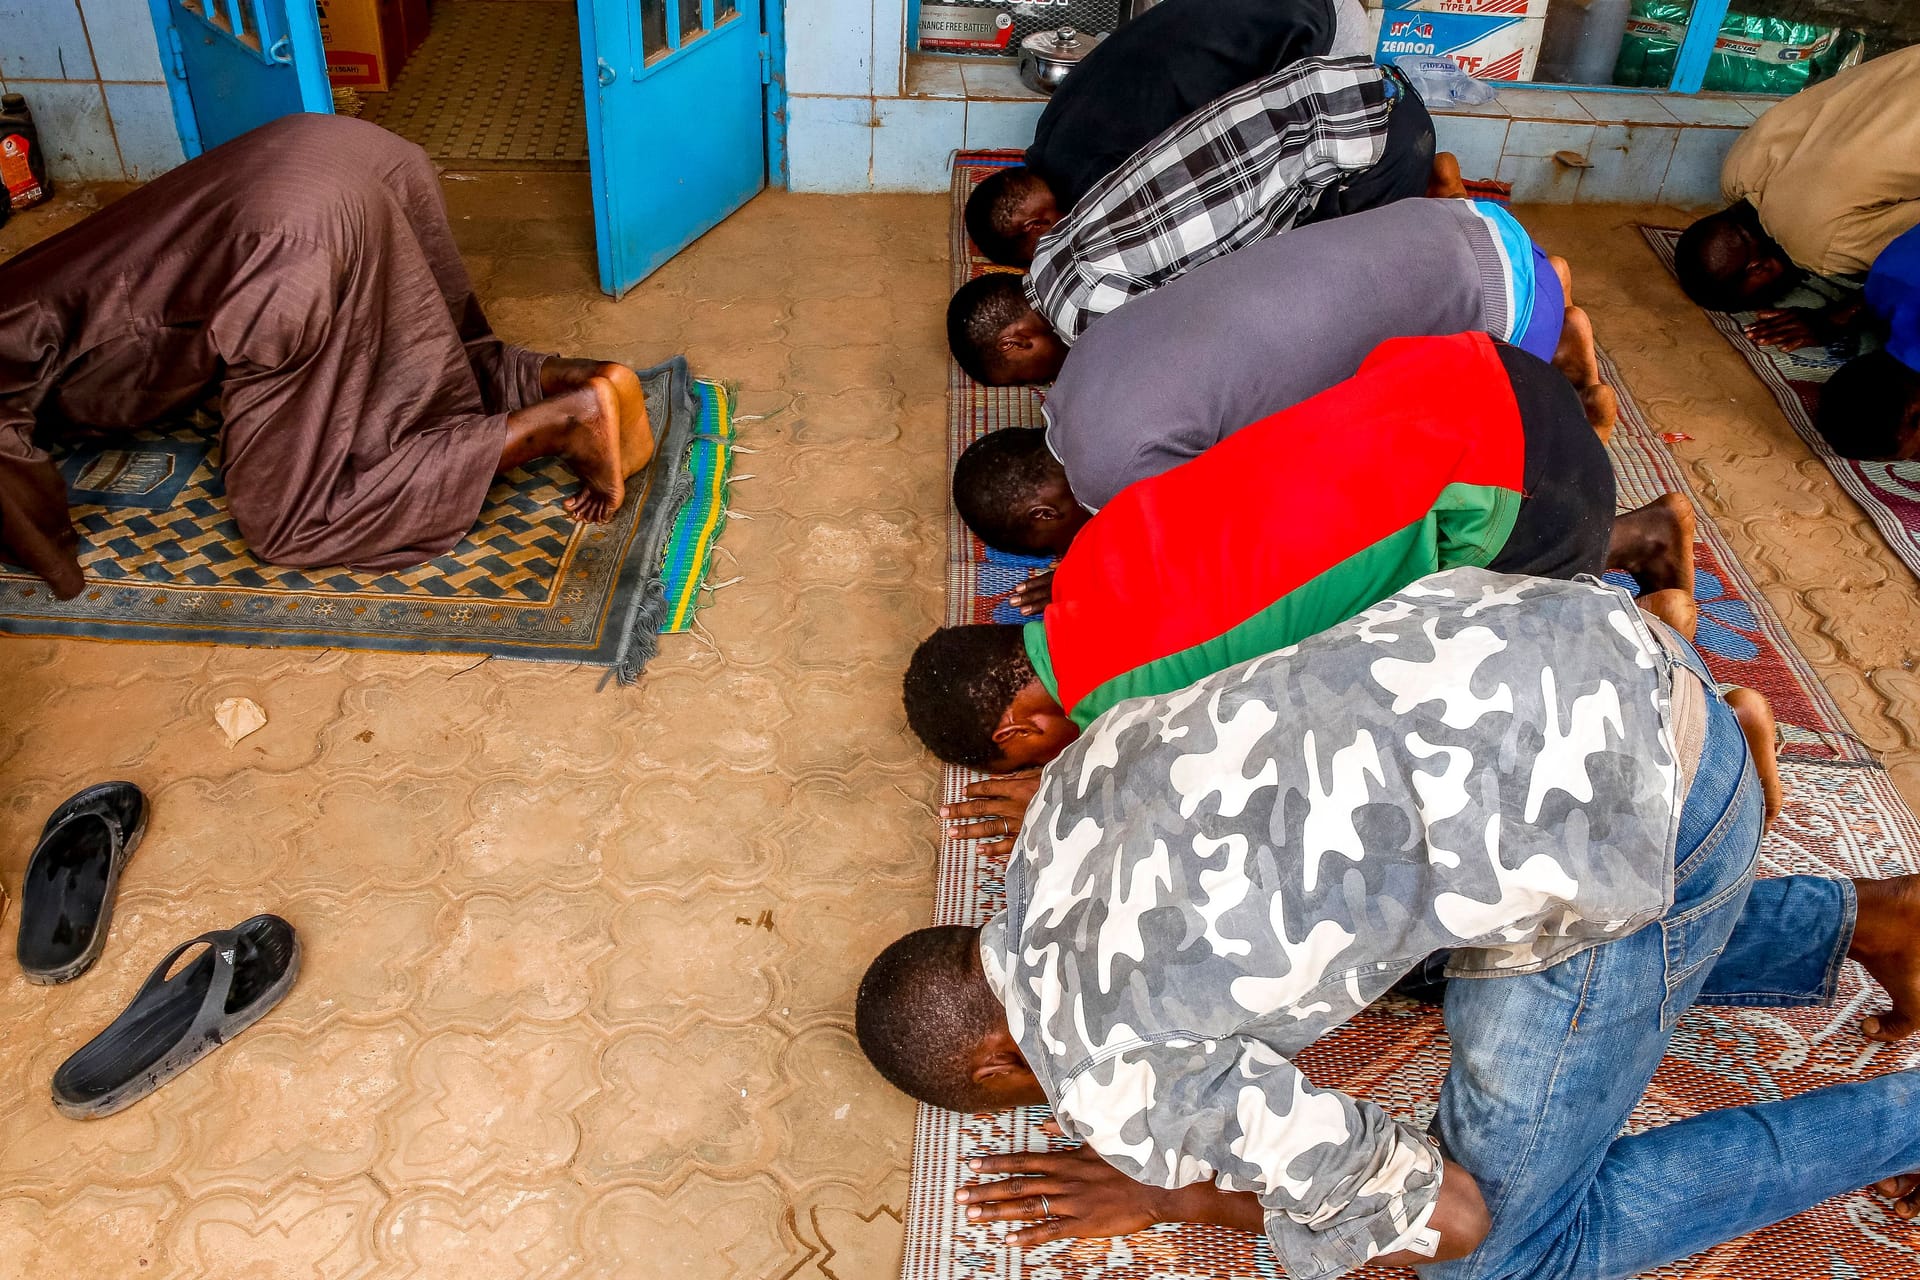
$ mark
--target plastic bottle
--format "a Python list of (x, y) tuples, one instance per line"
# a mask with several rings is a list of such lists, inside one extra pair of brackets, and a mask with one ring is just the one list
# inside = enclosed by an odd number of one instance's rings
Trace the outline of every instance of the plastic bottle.
[(54, 191), (46, 172), (46, 163), (31, 113), (24, 97), (16, 92), (0, 96), (0, 183), (5, 185), (11, 210), (18, 211), (28, 209), (49, 199)]
[(1493, 100), (1498, 94), (1493, 87), (1468, 75), (1457, 63), (1448, 57), (1410, 54), (1404, 54), (1393, 59), (1394, 65), (1406, 76), (1424, 102), (1437, 105), (1446, 102), (1477, 104)]

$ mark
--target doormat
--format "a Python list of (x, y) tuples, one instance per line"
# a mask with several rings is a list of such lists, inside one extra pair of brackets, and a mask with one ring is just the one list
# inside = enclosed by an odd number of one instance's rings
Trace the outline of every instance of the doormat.
[[(1861, 745), (1717, 530), (1703, 518), (1699, 545), (1700, 648), (1719, 679), (1756, 685), (1772, 698), (1788, 733), (1782, 769), (1789, 798), (1761, 853), (1762, 874), (1883, 875), (1920, 869), (1920, 825)], [(1186, 1280), (1283, 1276), (1263, 1238), (1212, 1227), (1166, 1226), (1120, 1239), (1055, 1242), (1024, 1251), (1005, 1245), (1005, 1226), (967, 1223), (952, 1200), (970, 1156), (1063, 1145), (1041, 1132), (1045, 1108), (966, 1116), (922, 1106), (918, 1114), (903, 1271), (905, 1280)], [(1862, 1040), (1854, 1025), (1881, 997), (1858, 970), (1849, 965), (1840, 1001), (1830, 1010), (1695, 1010), (1686, 1016), (1633, 1121), (1638, 1129), (1708, 1109), (1751, 1102), (1905, 1067), (1905, 1051)], [(1908, 1243), (1911, 1230), (1877, 1197), (1857, 1193), (1655, 1273), (1670, 1280), (1765, 1276), (1777, 1280), (1920, 1276), (1920, 1252)], [(1370, 1098), (1403, 1120), (1424, 1125), (1431, 1115), (1447, 1064), (1447, 1041), (1438, 1010), (1390, 998), (1310, 1048), (1298, 1063), (1312, 1080)], [(985, 551), (950, 514), (947, 622), (1016, 621), (1004, 597), (1033, 564)], [(1606, 361), (1602, 371), (1619, 392), (1622, 410), (1612, 446), (1623, 507), (1634, 507), (1670, 489), (1691, 494), (1678, 467)], [(976, 855), (970, 842), (942, 843), (934, 922), (979, 924), (1005, 900), (999, 864)], [(950, 458), (987, 430), (1040, 424), (1038, 396), (1031, 388), (982, 388), (950, 367)], [(972, 186), (993, 169), (1018, 161), (1017, 153), (961, 152), (955, 161), (952, 248), (955, 285), (992, 267), (971, 255), (958, 212)], [(943, 801), (954, 803), (977, 773), (949, 767), (943, 778)], [(1358, 1275), (1377, 1277), (1413, 1274), (1371, 1267)]]
[[(1854, 353), (1815, 346), (1793, 352), (1757, 345), (1742, 330), (1757, 317), (1754, 312), (1728, 313), (1708, 311), (1705, 315), (1747, 362), (1775, 398), (1788, 422), (1870, 519), (1894, 553), (1916, 576), (1920, 576), (1920, 462), (1880, 462), (1846, 459), (1834, 452), (1813, 423), (1822, 385)], [(1817, 286), (1801, 286), (1786, 298), (1781, 305), (1819, 307), (1855, 291), (1848, 285), (1820, 279)], [(1675, 268), (1675, 246), (1682, 233), (1679, 229), (1641, 225), (1642, 234), (1670, 274)]]
[(383, 571), (275, 566), (252, 556), (228, 513), (220, 473), (216, 422), (206, 414), (178, 427), (87, 442), (58, 461), (66, 477), (86, 588), (71, 601), (56, 600), (40, 579), (20, 568), (0, 565), (0, 633), (115, 640), (452, 653), (601, 666), (630, 681), (656, 652), (656, 633), (689, 627), (712, 548), (724, 523), (733, 441), (730, 396), (721, 384), (692, 378), (682, 357), (640, 374), (659, 446), (650, 467), (628, 480), (627, 501), (607, 525), (578, 525), (559, 505), (578, 483), (559, 459), (542, 459), (495, 481), (474, 528), (454, 550), (413, 568)]

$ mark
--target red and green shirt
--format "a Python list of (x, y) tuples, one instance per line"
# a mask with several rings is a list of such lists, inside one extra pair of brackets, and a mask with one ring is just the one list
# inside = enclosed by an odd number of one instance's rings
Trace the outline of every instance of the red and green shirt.
[(1300, 641), (1354, 615), (1432, 571), (1490, 563), (1510, 535), (1521, 503), (1525, 436), (1510, 381), (1486, 333), (1393, 339), (1377, 347), (1352, 379), (1235, 433), (1188, 462), (1128, 487), (1081, 529), (1054, 575), (1051, 605), (1024, 629), (1027, 651), (1040, 680), (1082, 728), (1119, 700), (1177, 690), (1224, 668)]

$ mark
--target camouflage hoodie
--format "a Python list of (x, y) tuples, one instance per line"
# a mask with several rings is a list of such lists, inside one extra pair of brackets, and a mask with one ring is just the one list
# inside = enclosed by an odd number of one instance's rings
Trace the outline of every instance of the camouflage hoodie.
[(1294, 1280), (1319, 1280), (1420, 1240), (1437, 1198), (1441, 1159), (1428, 1137), (1369, 1102), (1310, 1085), (1288, 1059), (1374, 1001), (1425, 955), (1452, 947), (1456, 976), (1487, 976), (1538, 969), (1658, 918), (1671, 900), (1678, 780), (1669, 716), (1672, 662), (1626, 594), (1596, 582), (1518, 578), (1465, 567), (1424, 578), (1347, 623), (1169, 694), (1119, 702), (1046, 769), (1007, 873), (1008, 906), (983, 927), (983, 966), (1064, 1129), (1136, 1179), (1164, 1187), (1204, 1180), (1259, 1194), (1277, 1258)]

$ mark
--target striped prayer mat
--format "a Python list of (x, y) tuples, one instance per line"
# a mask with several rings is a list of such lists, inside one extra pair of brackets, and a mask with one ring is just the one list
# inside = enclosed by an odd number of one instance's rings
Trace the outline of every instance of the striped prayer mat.
[[(1846, 722), (1720, 534), (1702, 517), (1699, 544), (1700, 649), (1719, 679), (1755, 686), (1771, 697), (1785, 731), (1786, 808), (1761, 849), (1762, 874), (1885, 875), (1920, 869), (1920, 828), (1884, 773), (1849, 732)], [(1281, 1276), (1263, 1239), (1211, 1227), (1163, 1227), (1118, 1240), (1063, 1241), (1023, 1251), (1005, 1245), (1003, 1226), (968, 1224), (952, 1200), (969, 1156), (1046, 1147), (1044, 1108), (969, 1117), (922, 1106), (917, 1122), (903, 1274), (907, 1280), (1232, 1280)], [(1708, 1109), (1767, 1099), (1911, 1065), (1916, 1051), (1865, 1042), (1854, 1026), (1883, 997), (1851, 965), (1835, 1007), (1809, 1010), (1695, 1010), (1686, 1016), (1632, 1123), (1642, 1128)], [(1679, 1280), (1881, 1280), (1920, 1276), (1920, 1257), (1908, 1228), (1876, 1197), (1857, 1193), (1654, 1274)], [(1406, 1121), (1429, 1120), (1447, 1064), (1447, 1041), (1438, 1011), (1389, 998), (1306, 1052), (1299, 1065), (1315, 1082), (1365, 1095)], [(986, 551), (949, 515), (948, 622), (1014, 621), (1004, 597), (1033, 564)], [(1623, 510), (1671, 490), (1690, 492), (1682, 473), (1607, 361), (1603, 372), (1620, 393), (1621, 418), (1612, 447)], [(946, 839), (942, 846), (934, 922), (979, 924), (1004, 902), (998, 865), (976, 855), (971, 844)], [(949, 450), (952, 458), (986, 430), (1039, 424), (1038, 397), (1030, 388), (982, 388), (951, 368)], [(1018, 153), (964, 152), (957, 157), (953, 183), (952, 256), (955, 285), (992, 267), (972, 255), (958, 216), (968, 191), (993, 168), (1018, 162)], [(942, 797), (952, 803), (978, 774), (949, 767)], [(1410, 1275), (1369, 1269), (1367, 1276)]]
[[(1880, 462), (1845, 459), (1833, 451), (1813, 423), (1821, 388), (1828, 377), (1855, 352), (1850, 342), (1789, 352), (1756, 344), (1746, 337), (1743, 327), (1755, 320), (1755, 313), (1706, 312), (1713, 325), (1745, 359), (1776, 400), (1788, 422), (1867, 515), (1897, 557), (1920, 577), (1920, 462)], [(1782, 305), (1817, 307), (1854, 293), (1853, 286), (1817, 277), (1784, 300)], [(1668, 272), (1673, 272), (1679, 229), (1642, 225), (1641, 232)]]
[(663, 556), (661, 577), (666, 608), (658, 630), (663, 635), (691, 629), (714, 548), (725, 525), (735, 444), (732, 389), (714, 381), (696, 380), (694, 386), (698, 409), (693, 440), (687, 455), (688, 495), (675, 517)]

